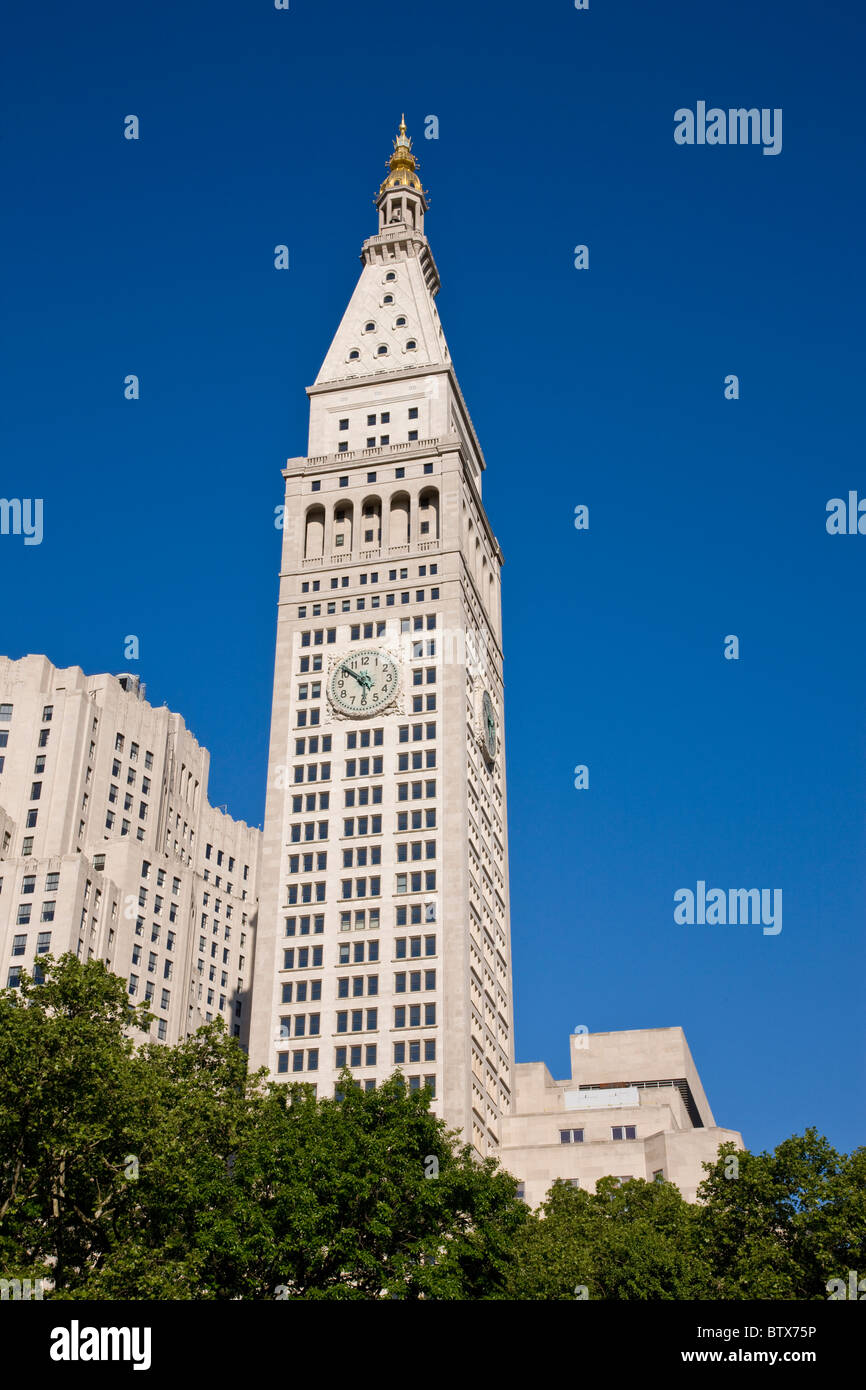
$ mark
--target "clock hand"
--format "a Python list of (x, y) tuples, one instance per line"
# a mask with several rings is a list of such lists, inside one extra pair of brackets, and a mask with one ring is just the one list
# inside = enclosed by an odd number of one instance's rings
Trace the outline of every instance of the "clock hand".
[(345, 665), (341, 664), (339, 669), (351, 675), (357, 682), (363, 686), (365, 686), (365, 682), (364, 677)]

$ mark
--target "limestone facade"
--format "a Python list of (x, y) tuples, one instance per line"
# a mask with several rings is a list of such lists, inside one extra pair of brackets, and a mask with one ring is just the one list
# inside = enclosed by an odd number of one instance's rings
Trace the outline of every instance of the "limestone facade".
[(42, 954), (74, 951), (81, 959), (98, 958), (127, 981), (131, 1000), (148, 1002), (154, 1015), (152, 1039), (173, 1043), (219, 1015), (244, 1045), (248, 1040), (261, 832), (212, 808), (207, 801), (209, 756), (176, 713), (149, 705), (136, 676), (85, 675), (79, 667), (57, 668), (45, 657), (30, 655), (16, 661), (0, 657), (0, 948), (4, 985), (15, 984), (21, 966), (32, 972)]
[(740, 1133), (717, 1126), (681, 1027), (590, 1034), (577, 1032), (570, 1037), (572, 1073), (568, 1080), (555, 1081), (543, 1062), (516, 1064), (514, 1113), (504, 1122), (500, 1160), (521, 1183), (523, 1196), (532, 1207), (542, 1203), (556, 1177), (594, 1191), (599, 1177), (662, 1179), (675, 1183), (687, 1201), (696, 1201), (697, 1189), (705, 1174), (701, 1164), (715, 1160), (720, 1145), (730, 1141), (742, 1149)]
[[(310, 389), (309, 453), (286, 463), (285, 504), (251, 1057), (278, 1078), (304, 1080), (331, 1096), (344, 1064), (369, 1088), (400, 1067), (411, 1087), (430, 1086), (434, 1109), (481, 1154), (497, 1151), (502, 1118), (510, 1111), (513, 1057), (500, 594), (501, 553), (480, 499), (485, 461), (456, 379), (435, 303), (440, 281), (424, 230), (425, 199), (403, 129), (379, 201), (379, 231), (362, 245), (362, 274), (315, 383)], [(386, 703), (366, 716), (335, 703), (332, 682), (366, 654), (397, 674)]]

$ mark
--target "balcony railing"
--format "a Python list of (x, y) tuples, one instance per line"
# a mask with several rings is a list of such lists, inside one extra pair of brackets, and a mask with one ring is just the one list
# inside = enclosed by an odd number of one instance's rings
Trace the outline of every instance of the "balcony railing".
[(412, 449), (421, 451), (439, 444), (440, 436), (416, 441), (401, 442), (386, 446), (378, 446), (311, 457), (306, 460), (306, 468), (313, 468), (333, 463), (342, 463), (371, 457), (391, 454)]

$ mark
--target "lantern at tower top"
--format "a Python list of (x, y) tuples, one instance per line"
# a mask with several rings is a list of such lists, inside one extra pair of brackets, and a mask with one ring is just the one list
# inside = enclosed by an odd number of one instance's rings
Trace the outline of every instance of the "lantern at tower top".
[(412, 142), (406, 131), (405, 116), (401, 116), (399, 130), (394, 142), (394, 151), (389, 159), (388, 173), (381, 184), (376, 201), (379, 212), (379, 230), (383, 231), (391, 227), (402, 224), (423, 232), (424, 213), (427, 209), (427, 197), (417, 171), (418, 162), (412, 150)]

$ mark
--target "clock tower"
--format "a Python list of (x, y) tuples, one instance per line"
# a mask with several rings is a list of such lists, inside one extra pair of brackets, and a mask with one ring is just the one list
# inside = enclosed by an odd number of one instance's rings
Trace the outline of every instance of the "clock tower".
[(319, 1096), (333, 1096), (344, 1065), (369, 1089), (399, 1069), (410, 1088), (430, 1087), (433, 1109), (482, 1154), (499, 1152), (502, 1120), (512, 1106), (513, 1048), (500, 591), (502, 555), (481, 503), (484, 458), (458, 384), (436, 305), (441, 281), (424, 229), (428, 203), (403, 120), (376, 202), (379, 230), (362, 244), (362, 272), (315, 382), (310, 388), (309, 453), (287, 463), (268, 782), (250, 1040), (251, 1065), (266, 1065), (275, 1079), (315, 1084)]

